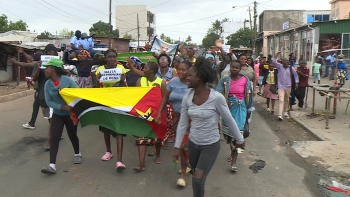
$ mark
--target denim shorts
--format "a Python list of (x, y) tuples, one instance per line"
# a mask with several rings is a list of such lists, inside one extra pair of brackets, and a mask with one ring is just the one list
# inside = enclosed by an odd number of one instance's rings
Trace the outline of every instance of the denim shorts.
[(258, 84), (261, 85), (262, 85), (264, 77), (265, 76), (259, 76), (259, 79)]
[(320, 80), (320, 73), (313, 73), (313, 77), (315, 83), (316, 80)]

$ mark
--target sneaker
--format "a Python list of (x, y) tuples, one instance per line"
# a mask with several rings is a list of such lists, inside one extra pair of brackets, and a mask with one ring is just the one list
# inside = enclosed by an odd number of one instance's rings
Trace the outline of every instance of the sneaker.
[(278, 117), (278, 120), (282, 121), (283, 119), (283, 118), (280, 114)]
[(42, 168), (41, 171), (42, 173), (47, 174), (56, 174), (56, 170), (54, 169), (50, 166), (46, 166)]
[(34, 128), (35, 130), (35, 126), (31, 125), (30, 125), (29, 121), (28, 123), (22, 125), (24, 128), (33, 130)]
[(104, 161), (109, 161), (113, 156), (113, 154), (109, 152), (106, 152), (105, 155), (103, 155), (101, 159)]
[(82, 156), (76, 156), (75, 155), (73, 164), (81, 164), (83, 160), (82, 161)]
[(184, 179), (180, 178), (177, 180), (177, 186), (184, 187), (186, 186), (186, 183)]
[(119, 160), (116, 164), (116, 169), (119, 170), (123, 170), (127, 167), (121, 162)]
[(266, 108), (266, 109), (269, 113), (271, 111), (270, 108)]
[(286, 112), (284, 112), (284, 117), (289, 117), (289, 114)]

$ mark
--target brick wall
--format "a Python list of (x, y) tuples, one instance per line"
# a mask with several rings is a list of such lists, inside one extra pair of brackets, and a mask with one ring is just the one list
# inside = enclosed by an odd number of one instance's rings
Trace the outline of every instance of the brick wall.
[[(118, 50), (116, 51), (119, 53), (129, 52), (129, 44), (130, 40), (129, 39), (117, 38), (113, 38), (111, 39), (112, 49)], [(109, 42), (109, 41), (108, 37), (96, 37), (96, 40), (100, 40), (100, 43), (103, 44), (108, 44)]]

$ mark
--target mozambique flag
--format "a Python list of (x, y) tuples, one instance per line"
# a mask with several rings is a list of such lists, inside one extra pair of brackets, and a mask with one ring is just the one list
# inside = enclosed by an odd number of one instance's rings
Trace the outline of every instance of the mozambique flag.
[(161, 124), (156, 123), (155, 121), (162, 98), (160, 87), (113, 87), (111, 88), (63, 88), (59, 93), (68, 105), (72, 106), (75, 115), (80, 121), (81, 126), (84, 127), (88, 125), (96, 125), (104, 127), (118, 133), (123, 134), (145, 137), (164, 139), (166, 132), (166, 125), (167, 125), (165, 112), (163, 111)]

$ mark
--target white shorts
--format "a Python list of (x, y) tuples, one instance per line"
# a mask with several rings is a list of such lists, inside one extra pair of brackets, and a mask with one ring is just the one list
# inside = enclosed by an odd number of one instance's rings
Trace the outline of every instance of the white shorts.
[(51, 119), (52, 117), (53, 109), (48, 107), (49, 108), (41, 108), (42, 110), (43, 115), (45, 119)]

